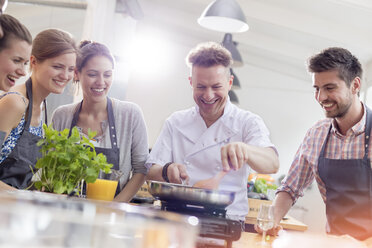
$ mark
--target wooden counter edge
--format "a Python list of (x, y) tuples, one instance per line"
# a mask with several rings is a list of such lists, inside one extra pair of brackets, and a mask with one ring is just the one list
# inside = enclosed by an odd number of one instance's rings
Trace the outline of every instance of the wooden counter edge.
[[(232, 247), (235, 248), (248, 248), (246, 247), (255, 248), (261, 248), (262, 246), (257, 243), (262, 240), (262, 236), (260, 234), (247, 232), (243, 232), (241, 238), (237, 241), (233, 242)], [(269, 240), (267, 242), (270, 244), (277, 238), (275, 237), (270, 236)]]
[[(281, 221), (280, 224), (284, 229), (294, 230), (299, 231), (306, 231), (308, 228), (308, 226), (292, 217), (287, 215), (286, 217), (287, 219)], [(255, 224), (256, 222), (256, 218), (254, 217), (250, 217), (246, 216), (245, 221), (246, 224)]]

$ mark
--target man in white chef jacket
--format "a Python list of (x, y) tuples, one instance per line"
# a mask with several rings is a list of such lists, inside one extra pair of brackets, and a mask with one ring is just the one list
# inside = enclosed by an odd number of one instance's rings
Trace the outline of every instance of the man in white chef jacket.
[(232, 85), (233, 77), (230, 73), (230, 67), (232, 63), (232, 58), (230, 52), (218, 43), (209, 42), (200, 44), (189, 52), (186, 60), (191, 68), (190, 83), (196, 105), (191, 108), (173, 113), (165, 122), (161, 133), (153, 147), (146, 165), (149, 169), (147, 179), (175, 183), (187, 182), (188, 185), (192, 185), (196, 182), (213, 177), (222, 170), (229, 172), (222, 178), (218, 190), (235, 191), (235, 200), (227, 209), (227, 216), (232, 219), (243, 220), (248, 212), (247, 187), (247, 180), (250, 168), (260, 173), (276, 173), (279, 167), (277, 151), (269, 138), (269, 132), (262, 119), (255, 114), (238, 108), (229, 101), (228, 93)]

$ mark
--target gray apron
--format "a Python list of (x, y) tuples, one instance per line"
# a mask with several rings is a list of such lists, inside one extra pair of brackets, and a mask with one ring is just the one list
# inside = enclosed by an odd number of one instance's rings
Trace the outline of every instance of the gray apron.
[(330, 129), (319, 156), (318, 170), (320, 177), (325, 184), (326, 190), (326, 212), (328, 228), (327, 232), (331, 234), (338, 235), (348, 234), (357, 239), (363, 240), (372, 236), (372, 173), (370, 161), (368, 157), (369, 145), (369, 141), (371, 132), (372, 116), (371, 110), (365, 107), (366, 111), (365, 142), (365, 156), (361, 159), (329, 159), (324, 157), (324, 151), (329, 137)]
[[(37, 145), (37, 142), (42, 138), (29, 132), (32, 115), (33, 98), (32, 93), (32, 82), (30, 77), (26, 83), (26, 87), (27, 97), (29, 100), (28, 109), (26, 113), (26, 119), (24, 129), (19, 138), (16, 145), (12, 151), (8, 156), (0, 165), (0, 180), (7, 184), (11, 186), (19, 189), (23, 189), (27, 188), (30, 184), (31, 179), (33, 175), (32, 171), (33, 169), (35, 173), (35, 166), (36, 162), (41, 156), (40, 149)], [(45, 115), (45, 121), (47, 124), (47, 116), (46, 103), (44, 99)]]
[[(113, 169), (118, 171), (120, 170), (119, 165), (120, 153), (119, 149), (117, 145), (117, 138), (116, 134), (115, 121), (113, 113), (112, 104), (111, 99), (107, 97), (107, 109), (109, 128), (110, 134), (111, 148), (107, 148), (95, 147), (95, 150), (97, 154), (101, 153), (105, 155), (107, 159), (107, 162), (113, 164), (112, 170)], [(81, 111), (83, 101), (81, 101), (81, 102), (78, 109), (77, 110), (74, 114), (71, 125), (69, 135), (71, 135), (71, 130), (75, 125), (76, 127), (79, 117), (79, 115)], [(100, 173), (99, 178), (104, 179), (109, 179), (110, 174)], [(120, 193), (120, 180), (116, 191), (116, 195)]]

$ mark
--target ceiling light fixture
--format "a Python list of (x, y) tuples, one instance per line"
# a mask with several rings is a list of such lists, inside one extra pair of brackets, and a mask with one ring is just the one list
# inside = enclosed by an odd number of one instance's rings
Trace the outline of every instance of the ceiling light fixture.
[(238, 43), (233, 41), (232, 38), (232, 34), (228, 33), (224, 35), (224, 38), (222, 44), (227, 50), (229, 50), (232, 56), (233, 62), (232, 67), (240, 67), (244, 65), (242, 58), (236, 46), (237, 46)]
[(231, 68), (230, 69), (230, 74), (234, 77), (233, 79), (232, 88), (235, 89), (240, 89), (241, 87), (240, 82), (238, 78)]
[(123, 13), (128, 15), (132, 17), (132, 18), (136, 20), (140, 20), (144, 18), (144, 15), (141, 7), (137, 0), (116, 0), (116, 3), (115, 12), (119, 13)]
[(239, 102), (238, 98), (236, 94), (233, 90), (230, 90), (228, 93), (229, 97), (231, 102), (234, 103), (239, 104)]
[(211, 30), (218, 31), (226, 33), (238, 33), (247, 31), (249, 28), (244, 14), (238, 3), (234, 0), (215, 0), (208, 5), (199, 18), (198, 22), (201, 26)]

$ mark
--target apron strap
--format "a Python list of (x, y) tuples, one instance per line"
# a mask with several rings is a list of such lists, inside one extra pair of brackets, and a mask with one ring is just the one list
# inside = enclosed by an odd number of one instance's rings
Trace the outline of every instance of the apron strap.
[(76, 126), (77, 123), (79, 118), (79, 115), (81, 111), (83, 101), (81, 101), (77, 109), (74, 113), (70, 128), (69, 133), (69, 137), (71, 136), (71, 132), (73, 127)]
[(325, 140), (322, 146), (321, 150), (319, 154), (319, 158), (323, 158), (324, 156), (325, 149), (327, 142), (328, 144), (329, 136), (331, 135), (329, 135), (331, 131), (332, 127), (332, 123), (331, 122), (329, 129)]
[(372, 112), (365, 104), (364, 107), (366, 112), (366, 116), (365, 133), (365, 153), (364, 157), (366, 158), (368, 157), (369, 147), (369, 143), (371, 132), (372, 113)]
[[(29, 100), (28, 108), (27, 113), (27, 118), (25, 124), (25, 130), (29, 130), (30, 124), (31, 124), (32, 112), (33, 102), (32, 85), (32, 81), (31, 76), (26, 82), (26, 95)], [(44, 122), (48, 125), (47, 118), (47, 112), (46, 101), (44, 98), (43, 102), (44, 106), (44, 112), (45, 118)]]
[[(369, 143), (371, 131), (372, 124), (371, 126), (372, 120), (372, 111), (365, 105), (363, 105), (366, 112), (365, 135), (365, 152), (364, 157), (367, 158), (368, 156), (369, 147)], [(332, 123), (331, 123), (327, 136), (320, 152), (319, 157), (324, 157), (324, 154), (325, 148), (329, 138), (329, 134), (331, 131), (332, 127)]]
[[(114, 118), (112, 104), (111, 100), (108, 96), (107, 99), (107, 110), (109, 127), (111, 146), (112, 148), (116, 148), (118, 147), (117, 142), (116, 131)], [(74, 126), (76, 126), (79, 118), (79, 115), (81, 111), (83, 101), (82, 99), (79, 106), (75, 112), (71, 123), (69, 134), (69, 136), (71, 135), (71, 131)]]
[(110, 138), (111, 142), (111, 146), (112, 148), (116, 148), (118, 147), (117, 142), (116, 130), (114, 117), (112, 104), (111, 99), (107, 97), (107, 109), (109, 126)]

